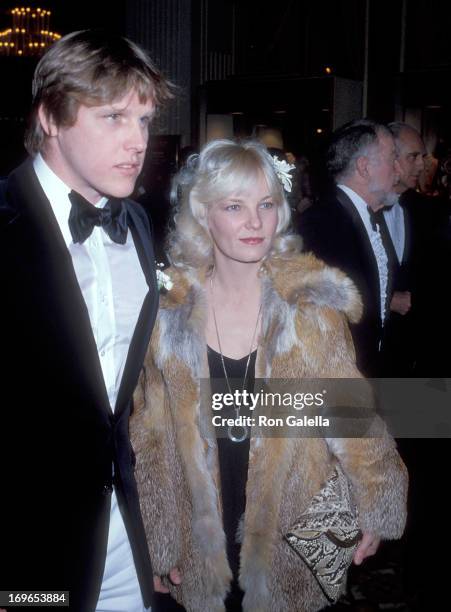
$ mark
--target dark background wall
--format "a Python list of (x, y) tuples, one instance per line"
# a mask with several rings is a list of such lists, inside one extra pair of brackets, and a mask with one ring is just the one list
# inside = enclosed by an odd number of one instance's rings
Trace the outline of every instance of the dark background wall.
[[(379, 120), (408, 119), (422, 130), (431, 149), (440, 141), (451, 139), (451, 105), (449, 84), (451, 75), (450, 3), (446, 0), (286, 0), (282, 3), (259, 0), (121, 0), (114, 1), (45, 0), (41, 2), (23, 2), (28, 6), (40, 6), (52, 10), (52, 29), (63, 34), (86, 27), (105, 27), (126, 35), (146, 47), (157, 63), (179, 87), (178, 98), (154, 125), (154, 134), (176, 136), (180, 146), (201, 144), (208, 136), (208, 119), (219, 114), (237, 135), (252, 135), (262, 124), (279, 129), (287, 146), (296, 152), (313, 152), (338, 122), (360, 107), (365, 73), (365, 39), (368, 43), (367, 82), (367, 114)], [(35, 59), (0, 57), (2, 91), (0, 98), (0, 174), (6, 173), (24, 155), (21, 139), (30, 98), (30, 83)], [(0, 31), (10, 24), (9, 10), (17, 5), (7, 0), (0, 0)], [(354, 79), (360, 87), (351, 87), (351, 82), (336, 79)], [(369, 9), (367, 40), (365, 34), (367, 5)]]

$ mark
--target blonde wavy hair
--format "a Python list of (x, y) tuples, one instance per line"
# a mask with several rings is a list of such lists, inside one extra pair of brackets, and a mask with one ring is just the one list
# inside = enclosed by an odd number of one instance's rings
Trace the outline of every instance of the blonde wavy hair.
[(289, 230), (291, 222), (291, 212), (281, 182), (277, 176), (272, 158), (264, 146), (260, 143), (252, 140), (241, 142), (223, 139), (212, 141), (205, 146), (199, 154), (191, 155), (185, 165), (173, 179), (171, 193), (171, 200), (175, 208), (174, 225), (168, 236), (168, 255), (172, 265), (191, 268), (211, 267), (214, 263), (213, 241), (208, 227), (207, 214), (209, 206), (233, 194), (238, 194), (245, 191), (258, 180), (260, 173), (264, 175), (274, 202), (278, 207), (278, 223), (272, 246), (266, 257), (289, 257), (300, 249), (300, 238)]

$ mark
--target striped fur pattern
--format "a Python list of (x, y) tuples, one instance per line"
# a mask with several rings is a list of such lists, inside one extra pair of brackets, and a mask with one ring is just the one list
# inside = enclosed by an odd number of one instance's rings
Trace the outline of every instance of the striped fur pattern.
[[(206, 308), (204, 270), (195, 275), (179, 269), (169, 269), (175, 287), (161, 299), (161, 308), (135, 398), (135, 411), (131, 423), (131, 435), (137, 458), (136, 475), (152, 563), (157, 574), (166, 575), (172, 567), (179, 567), (183, 578), (180, 586), (170, 586), (171, 594), (190, 612), (219, 612), (224, 610), (224, 601), (231, 581), (222, 526), (218, 463), (209, 403), (201, 401), (201, 377), (208, 377), (205, 334)], [(394, 443), (381, 421), (376, 420), (379, 432), (377, 438), (353, 439), (291, 438), (251, 438), (245, 513), (242, 532), (240, 583), (245, 593), (243, 608), (246, 612), (314, 612), (326, 605), (327, 601), (306, 567), (282, 538), (331, 474), (338, 460), (353, 484), (362, 529), (375, 533), (384, 538), (399, 538), (403, 532), (406, 516), (407, 475)], [(265, 262), (262, 299), (262, 331), (257, 355), (256, 376), (279, 378), (354, 378), (360, 376), (355, 366), (355, 357), (347, 322), (359, 320), (362, 308), (360, 298), (352, 282), (338, 270), (326, 267), (311, 255), (300, 255), (288, 260), (272, 260)]]

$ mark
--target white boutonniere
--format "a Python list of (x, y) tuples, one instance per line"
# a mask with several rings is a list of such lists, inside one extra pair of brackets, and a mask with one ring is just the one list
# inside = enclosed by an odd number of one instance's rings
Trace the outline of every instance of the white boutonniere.
[(274, 166), (277, 176), (286, 192), (290, 193), (292, 189), (292, 182), (291, 171), (295, 169), (295, 165), (289, 163), (284, 160), (280, 160), (277, 156), (272, 156)]
[(157, 268), (156, 272), (157, 282), (158, 289), (159, 291), (163, 289), (167, 291), (171, 290), (173, 286), (173, 282), (168, 274), (167, 274), (161, 269), (165, 265), (162, 263), (157, 263)]

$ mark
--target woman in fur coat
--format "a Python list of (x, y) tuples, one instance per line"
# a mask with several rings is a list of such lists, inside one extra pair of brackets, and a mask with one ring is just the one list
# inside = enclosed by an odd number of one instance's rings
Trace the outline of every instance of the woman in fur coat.
[[(304, 612), (320, 610), (331, 601), (309, 567), (284, 538), (339, 467), (350, 485), (362, 536), (353, 557), (356, 564), (375, 552), (381, 538), (394, 539), (402, 536), (406, 515), (407, 472), (383, 423), (374, 416), (378, 437), (270, 437), (248, 422), (243, 426), (216, 428), (218, 412), (212, 409), (212, 401), (203, 401), (203, 381), (211, 379), (212, 391), (220, 378), (225, 392), (252, 391), (256, 379), (317, 379), (360, 378), (347, 322), (360, 318), (361, 303), (354, 285), (340, 271), (326, 267), (312, 256), (299, 253), (298, 238), (288, 233), (289, 210), (283, 190), (291, 185), (287, 167), (271, 158), (264, 148), (254, 141), (241, 144), (226, 140), (210, 142), (198, 156), (193, 156), (175, 181), (174, 191), (180, 203), (169, 242), (172, 267), (166, 271), (166, 292), (161, 298), (160, 310), (136, 395), (130, 431), (136, 454), (136, 477), (157, 588), (166, 588), (188, 612), (216, 612), (235, 609), (250, 612)], [(219, 416), (242, 416), (235, 394), (235, 405), (219, 411)], [(344, 580), (336, 586), (338, 596), (344, 588)], [(337, 574), (323, 577), (332, 584)], [(161, 579), (178, 574), (179, 580)]]

